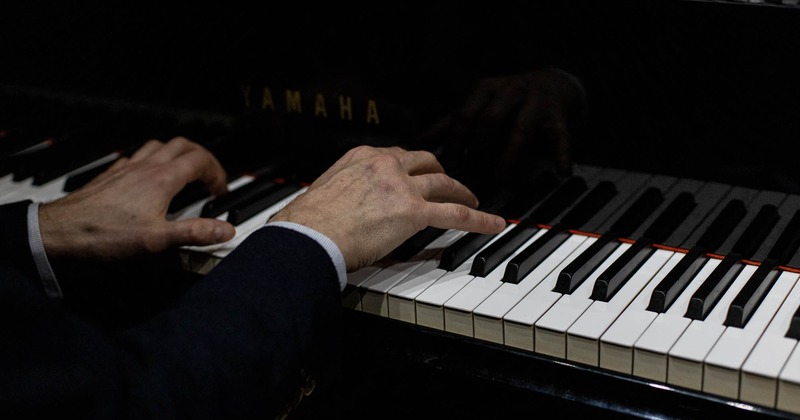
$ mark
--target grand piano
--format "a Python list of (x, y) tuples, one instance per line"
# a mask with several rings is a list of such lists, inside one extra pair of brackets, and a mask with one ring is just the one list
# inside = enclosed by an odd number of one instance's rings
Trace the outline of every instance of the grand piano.
[[(443, 2), (309, 5), (252, 3), (235, 5), (103, 4), (4, 5), (0, 30), (0, 137), (39, 139), (2, 150), (4, 162), (22, 146), (33, 152), (43, 139), (66, 145), (50, 155), (45, 165), (30, 162), (6, 173), (0, 200), (23, 196), (44, 198), (67, 191), (41, 191), (52, 181), (104, 163), (145, 139), (184, 135), (210, 146), (233, 174), (259, 174), (288, 182), (307, 182), (350, 147), (363, 144), (428, 148), (491, 203), (495, 194), (512, 203), (530, 198), (525, 212), (508, 213), (509, 229), (464, 257), (472, 267), (483, 249), (515, 236), (518, 246), (498, 264), (504, 271), (453, 275), (459, 264), (443, 269), (442, 252), (467, 234), (422, 231), (417, 254), (393, 257), (352, 276), (342, 303), (345, 322), (342, 383), (336, 390), (310, 395), (296, 416), (387, 417), (599, 415), (690, 418), (717, 415), (790, 418), (800, 415), (800, 332), (786, 332), (800, 303), (800, 239), (794, 234), (800, 186), (792, 143), (800, 139), (799, 7), (795, 1), (616, 0), (520, 2), (468, 5)], [(524, 77), (554, 70), (578, 87), (567, 110), (573, 173), (552, 172), (556, 151), (544, 132), (534, 131), (511, 181), (491, 177), (500, 163), (496, 153), (520, 127), (498, 113), (524, 101), (514, 95), (488, 109), (479, 122), (465, 120), (464, 107), (487, 81), (512, 80), (515, 93), (529, 88)], [(156, 272), (173, 280), (163, 289), (163, 305), (223, 256), (225, 250), (190, 249), (157, 264)], [(725, 310), (702, 309), (690, 317), (685, 312), (704, 279), (717, 277), (734, 289), (756, 289), (741, 299), (739, 323)], [(86, 294), (91, 316), (108, 323), (125, 323), (159, 306), (131, 293), (124, 305)], [(588, 282), (556, 276), (595, 242), (614, 245)], [(609, 277), (604, 289), (594, 283), (630, 248), (636, 269)], [(497, 310), (487, 289), (518, 293), (513, 307)], [(461, 116), (459, 131), (436, 137), (435, 126)], [(749, 349), (740, 357), (725, 351), (725, 341)], [(741, 293), (720, 292), (720, 301), (731, 306)], [(694, 328), (715, 316), (722, 318), (716, 329)], [(711, 340), (704, 352), (692, 335)], [(507, 279), (512, 264), (524, 273)], [(591, 204), (606, 196), (607, 207)], [(425, 284), (423, 273), (439, 276)], [(684, 285), (668, 288), (666, 280)]]

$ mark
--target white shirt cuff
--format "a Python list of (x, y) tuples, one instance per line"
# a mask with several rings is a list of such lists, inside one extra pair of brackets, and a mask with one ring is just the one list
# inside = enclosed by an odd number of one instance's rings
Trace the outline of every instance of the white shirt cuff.
[(39, 202), (33, 202), (28, 207), (27, 220), (29, 244), (35, 264), (46, 294), (49, 298), (58, 299), (62, 299), (62, 292), (56, 278), (45, 252), (40, 232), (38, 212), (39, 206)]

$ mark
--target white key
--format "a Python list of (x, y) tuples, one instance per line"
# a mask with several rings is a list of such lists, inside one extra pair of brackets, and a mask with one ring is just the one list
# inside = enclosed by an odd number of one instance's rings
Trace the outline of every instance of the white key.
[(462, 288), (444, 303), (445, 329), (446, 331), (468, 336), (474, 336), (474, 328), (472, 311), (492, 293), (503, 284), (502, 280), (508, 263), (511, 259), (547, 232), (547, 229), (541, 228), (531, 238), (519, 247), (508, 257), (484, 277), (474, 277)]
[(667, 377), (668, 352), (693, 319), (685, 317), (692, 296), (696, 291), (719, 264), (721, 260), (714, 258), (709, 258), (667, 311), (658, 315), (642, 334), (634, 345), (633, 366), (633, 375), (666, 383)]
[(749, 278), (755, 271), (757, 267), (748, 264), (744, 266), (739, 274), (704, 320), (693, 320), (670, 350), (668, 354), (668, 366), (667, 383), (697, 390), (702, 390), (703, 382), (703, 361), (725, 329), (724, 323), (729, 305)]
[[(673, 266), (679, 261), (674, 251), (656, 249), (613, 297), (607, 302), (589, 299), (590, 306), (571, 323), (566, 330), (566, 359), (599, 367), (600, 349), (600, 337), (644, 288), (648, 294), (657, 283), (654, 279), (660, 280), (657, 275), (665, 276), (671, 267), (664, 267), (668, 263)], [(564, 326), (570, 320), (566, 316), (562, 322)], [(548, 315), (552, 312), (554, 317), (556, 313), (551, 310)], [(554, 308), (560, 305), (560, 300)], [(572, 312), (566, 312), (570, 317)]]
[[(194, 217), (199, 217), (205, 204), (214, 197), (206, 197), (191, 204), (167, 216), (169, 220), (179, 220)], [(233, 191), (252, 182), (256, 178), (251, 175), (242, 175), (228, 183), (228, 192)]]
[[(534, 332), (535, 323), (564, 295), (553, 291), (556, 283), (559, 271), (565, 267), (569, 262), (565, 261), (565, 263), (552, 272), (506, 314), (503, 318), (504, 337), (507, 345), (533, 351), (536, 347), (536, 338)], [(604, 261), (594, 271), (573, 293), (584, 295), (586, 299), (591, 293), (595, 279), (631, 246), (627, 243), (620, 243), (616, 250)], [(572, 254), (574, 258), (591, 246), (597, 238), (588, 238)]]
[(347, 273), (347, 283), (343, 292), (342, 300), (343, 306), (349, 308), (362, 311), (361, 294), (358, 288), (362, 284), (368, 279), (385, 268), (391, 266), (392, 262), (387, 257), (353, 272)]
[(800, 345), (795, 345), (794, 349), (788, 359), (779, 376), (778, 391), (776, 405), (777, 409), (797, 414), (800, 414)]
[[(303, 187), (285, 198), (237, 226), (235, 236), (230, 240), (223, 243), (205, 246), (189, 246), (183, 247), (186, 257), (184, 261), (192, 271), (203, 274), (206, 273), (221, 260), (231, 252), (254, 231), (264, 225), (269, 218), (280, 210), (295, 198), (307, 190), (307, 187)], [(216, 218), (224, 221), (227, 217), (227, 211)]]
[[(482, 248), (453, 271), (445, 271), (442, 275), (432, 282), (423, 281), (420, 285), (425, 284), (425, 288), (414, 298), (417, 324), (437, 329), (444, 330), (444, 303), (473, 278), (469, 273), (473, 263), (475, 255), (493, 243), (503, 235), (513, 229), (517, 225), (509, 225)], [(426, 276), (426, 280), (430, 278)]]
[(727, 327), (704, 361), (705, 367), (703, 386), (703, 391), (713, 394), (735, 399), (739, 397), (739, 385), (741, 368), (752, 349), (765, 330), (780, 306), (797, 280), (798, 275), (793, 273), (778, 270), (777, 279), (752, 316), (743, 328), (733, 327)]
[(388, 266), (366, 279), (358, 288), (361, 295), (361, 310), (366, 312), (388, 317), (388, 297), (387, 292), (400, 281), (411, 274), (429, 260), (433, 260), (438, 264), (437, 256), (446, 247), (462, 236), (466, 232), (455, 230), (447, 230), (427, 245), (416, 255), (406, 261), (394, 261)]
[[(656, 249), (609, 302), (594, 301), (567, 331), (567, 359), (594, 366), (601, 366), (601, 360), (608, 359), (609, 343), (628, 351), (619, 350), (612, 354), (614, 363), (603, 362), (604, 367), (630, 374), (632, 344), (641, 332), (636, 323), (647, 324), (656, 315), (645, 310), (650, 294), (655, 287), (677, 263), (682, 255), (671, 251)], [(632, 329), (628, 330), (631, 319), (635, 321)], [(618, 363), (622, 359), (625, 363)]]
[[(415, 299), (420, 294), (428, 287), (435, 282), (441, 277), (449, 272), (438, 267), (439, 261), (433, 262), (429, 261), (428, 263), (424, 264), (411, 276), (406, 277), (389, 290), (388, 297), (389, 317), (411, 323), (417, 324), (416, 306)], [(469, 260), (462, 265), (472, 266)]]
[(580, 254), (575, 250), (587, 240), (594, 242), (597, 238), (576, 234), (571, 236), (547, 258), (517, 284), (509, 283), (504, 283), (473, 310), (475, 338), (481, 339), (501, 344), (505, 343), (502, 318), (538, 284), (553, 273), (557, 276), (562, 269)]
[(800, 282), (795, 281), (794, 286), (763, 335), (755, 346), (742, 367), (741, 375), (740, 394), (739, 398), (743, 401), (769, 407), (775, 407), (777, 398), (778, 376), (797, 344), (797, 340), (786, 336), (794, 313), (800, 305)]
[(13, 181), (13, 175), (8, 175), (2, 179), (4, 180), (1, 191), (0, 189), (0, 204), (6, 204), (25, 199), (31, 193), (33, 186), (33, 179), (30, 177), (21, 181)]
[[(598, 271), (590, 278), (591, 282), (583, 283), (573, 294), (562, 296), (536, 323), (534, 328), (536, 352), (564, 359), (566, 358), (567, 340), (567, 330), (589, 307), (594, 301), (590, 297), (596, 279), (602, 272)], [(630, 284), (630, 280), (622, 287), (627, 288)], [(656, 273), (653, 271), (647, 279), (648, 280)], [(621, 288), (618, 294), (623, 291)]]
[[(64, 188), (67, 179), (71, 176), (97, 167), (117, 159), (120, 155), (117, 151), (107, 155), (72, 171), (67, 174), (52, 180), (42, 185), (33, 185), (33, 176), (21, 182), (12, 182), (13, 175), (8, 175), (10, 182), (6, 193), (1, 192), (4, 188), (0, 186), (0, 203), (7, 203), (25, 199), (29, 199), (38, 202), (45, 202), (57, 199), (65, 195)], [(0, 185), (4, 182), (0, 180)]]
[[(395, 319), (402, 320), (411, 323), (417, 323), (417, 317), (416, 298), (430, 286), (443, 276), (450, 273), (446, 270), (439, 268), (441, 253), (436, 259), (430, 260), (414, 271), (413, 275), (408, 276), (398, 282), (387, 292), (388, 296), (389, 317)], [(454, 270), (463, 273), (469, 273), (473, 259), (477, 254), (488, 246), (500, 236), (497, 235)], [(424, 320), (422, 325), (425, 325)]]

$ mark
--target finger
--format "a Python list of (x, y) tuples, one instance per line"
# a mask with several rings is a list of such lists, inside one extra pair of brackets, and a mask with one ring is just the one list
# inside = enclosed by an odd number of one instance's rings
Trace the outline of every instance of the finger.
[(212, 218), (192, 218), (169, 222), (165, 237), (169, 247), (180, 246), (199, 246), (210, 245), (224, 242), (232, 239), (235, 235), (236, 231), (233, 225), (224, 221)]
[(180, 156), (194, 151), (199, 149), (206, 150), (202, 146), (183, 137), (175, 137), (163, 145), (148, 156), (151, 161), (162, 163), (172, 161)]
[(164, 146), (164, 143), (158, 140), (153, 139), (146, 142), (138, 149), (131, 155), (130, 161), (135, 162), (143, 160), (150, 156), (158, 150)]
[(478, 206), (479, 202), (476, 196), (462, 183), (442, 173), (419, 175), (410, 179), (415, 186), (416, 190), (426, 201), (442, 203), (453, 203), (475, 208)]
[(475, 232), (488, 234), (501, 232), (506, 226), (506, 221), (502, 217), (477, 210), (468, 207), (453, 203), (427, 203), (429, 204), (425, 207), (428, 225), (436, 228), (447, 229), (457, 229), (471, 232)]
[(401, 166), (408, 174), (414, 176), (414, 175), (434, 173), (444, 173), (444, 169), (441, 164), (433, 153), (426, 151), (405, 151), (397, 155)]
[(209, 152), (203, 148), (196, 148), (166, 163), (175, 168), (175, 172), (181, 188), (186, 184), (198, 180), (204, 183), (212, 194), (219, 195), (227, 192), (227, 176), (219, 161)]

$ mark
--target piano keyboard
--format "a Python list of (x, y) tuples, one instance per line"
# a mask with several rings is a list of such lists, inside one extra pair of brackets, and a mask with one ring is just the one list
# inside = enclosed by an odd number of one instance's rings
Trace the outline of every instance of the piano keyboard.
[[(351, 309), (576, 363), (787, 413), (800, 414), (800, 345), (800, 197), (773, 191), (761, 191), (729, 185), (578, 164), (572, 178), (540, 177), (528, 190), (502, 195), (488, 207), (509, 220), (507, 228), (497, 235), (481, 235), (452, 230), (425, 229), (379, 262), (349, 274), (342, 305)], [(229, 220), (237, 226), (237, 236), (227, 243), (204, 247), (185, 247), (180, 254), (187, 270), (205, 274), (273, 214), (306, 189), (292, 180), (275, 179), (269, 171), (264, 174), (245, 174), (231, 180), (229, 196), (189, 200), (170, 212), (172, 219), (203, 215)], [(0, 176), (0, 204), (27, 198), (48, 202), (67, 193), (78, 177), (100, 170), (122, 154), (108, 150), (91, 161), (74, 164), (56, 176), (36, 178), (33, 171), (24, 176), (12, 170)], [(32, 153), (50, 146), (37, 143), (21, 154)]]
[[(347, 308), (564, 360), (784, 412), (800, 414), (800, 310), (800, 251), (800, 197), (727, 185), (579, 165), (573, 178), (562, 182), (524, 213), (506, 216), (510, 222), (502, 233), (486, 236), (451, 230), (428, 229), (408, 241), (402, 259), (398, 252), (350, 274), (342, 302)], [(185, 249), (185, 267), (196, 272), (208, 272), (250, 232), (304, 189), (300, 189), (248, 221), (229, 244)]]

